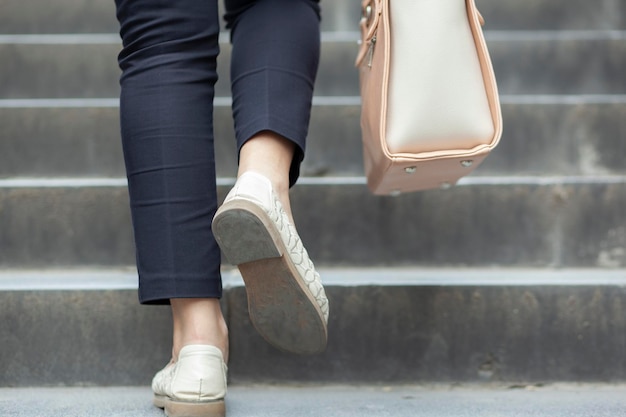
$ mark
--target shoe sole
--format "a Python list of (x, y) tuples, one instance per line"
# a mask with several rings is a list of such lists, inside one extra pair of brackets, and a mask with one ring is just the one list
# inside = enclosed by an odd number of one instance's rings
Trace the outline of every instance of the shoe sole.
[(155, 395), (153, 402), (155, 406), (164, 410), (166, 416), (171, 417), (226, 417), (225, 404), (224, 400), (219, 400), (208, 402), (185, 402), (172, 400), (167, 397), (159, 396)]
[(244, 200), (235, 200), (226, 203), (219, 209), (213, 221), (213, 231), (216, 239), (227, 259), (232, 263), (238, 266), (246, 287), (249, 315), (253, 325), (266, 341), (281, 350), (299, 354), (316, 354), (325, 350), (327, 341), (327, 328), (321, 309), (294, 265), (274, 223), (263, 209), (254, 203)]

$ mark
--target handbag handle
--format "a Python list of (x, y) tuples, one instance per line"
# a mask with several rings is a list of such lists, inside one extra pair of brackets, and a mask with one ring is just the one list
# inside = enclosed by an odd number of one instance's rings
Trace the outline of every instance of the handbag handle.
[[(360, 46), (355, 63), (355, 67), (359, 67), (373, 47), (373, 43), (375, 43), (375, 37), (381, 17), (383, 6), (383, 0), (362, 0), (362, 15), (359, 23), (361, 34), (361, 38), (359, 41)], [(473, 3), (473, 0), (470, 0), (472, 4), (471, 10), (475, 12), (479, 23), (482, 27), (486, 22), (480, 12)]]

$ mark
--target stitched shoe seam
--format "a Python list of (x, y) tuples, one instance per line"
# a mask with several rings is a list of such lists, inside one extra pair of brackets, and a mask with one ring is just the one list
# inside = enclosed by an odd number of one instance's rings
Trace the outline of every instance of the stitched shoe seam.
[[(314, 265), (307, 252), (295, 228), (290, 222), (286, 213), (276, 195), (272, 192), (274, 204), (274, 217), (264, 206), (264, 209), (279, 228), (279, 233), (283, 242), (288, 249), (290, 257), (308, 289), (310, 291), (324, 316), (326, 322), (328, 319), (328, 304), (324, 289), (319, 276), (315, 270)], [(299, 262), (295, 263), (294, 256), (299, 257)], [(307, 276), (310, 271), (312, 278)]]

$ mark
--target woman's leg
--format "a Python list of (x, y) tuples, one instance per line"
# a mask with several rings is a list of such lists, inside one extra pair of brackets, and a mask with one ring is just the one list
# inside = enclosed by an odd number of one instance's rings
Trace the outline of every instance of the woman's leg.
[(320, 18), (318, 0), (226, 0), (226, 20), (232, 31), (232, 47), (231, 78), (236, 134), (240, 158), (239, 174), (249, 170), (255, 171), (269, 177), (289, 214), (288, 188), (296, 182), (304, 154), (309, 122), (313, 91), (320, 55), (319, 22)]
[(217, 238), (227, 258), (238, 266), (245, 283), (251, 321), (265, 339), (280, 349), (303, 354), (318, 353), (325, 349), (327, 336), (328, 304), (320, 279), (295, 229), (289, 203), (289, 188), (297, 179), (304, 152), (310, 114), (313, 89), (319, 58), (319, 9), (316, 0), (226, 0), (227, 21), (232, 30), (232, 50), (231, 77), (236, 136), (239, 148), (240, 163), (237, 183), (215, 216), (213, 227)]
[(218, 46), (219, 24), (216, 0), (178, 0), (170, 2), (157, 2), (146, 0), (116, 0), (117, 12), (124, 47), (118, 58), (121, 69), (121, 127), (137, 253), (140, 301), (145, 304), (165, 304), (171, 301), (174, 318), (173, 356), (175, 360), (182, 346), (189, 344), (211, 344), (219, 347), (227, 355), (226, 327), (217, 300), (221, 295), (220, 252), (211, 232), (211, 221), (217, 206), (214, 159), (212, 114)]

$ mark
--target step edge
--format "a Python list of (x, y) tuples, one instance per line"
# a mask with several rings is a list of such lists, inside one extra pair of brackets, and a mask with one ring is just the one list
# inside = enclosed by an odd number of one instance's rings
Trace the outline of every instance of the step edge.
[[(582, 268), (553, 269), (545, 268), (512, 268), (388, 267), (363, 268), (359, 267), (327, 267), (318, 269), (325, 286), (332, 287), (358, 287), (362, 286), (395, 287), (400, 286), (453, 287), (457, 286), (468, 287), (537, 287), (626, 286), (626, 269)], [(130, 269), (95, 270), (83, 269), (51, 270), (9, 270), (0, 270), (0, 291), (104, 291), (137, 290), (138, 277), (136, 272)], [(222, 271), (223, 286), (226, 290), (245, 286), (237, 269), (226, 269)]]
[[(536, 30), (532, 29), (524, 30), (491, 30), (487, 28), (484, 32), (487, 41), (499, 42), (538, 41), (581, 41), (626, 40), (626, 30), (612, 29), (598, 29)], [(71, 45), (84, 44), (121, 45), (121, 38), (117, 32), (105, 33), (24, 33), (0, 34), (0, 44), (43, 45)], [(348, 30), (328, 31), (320, 32), (320, 38), (323, 43), (356, 43), (360, 38), (360, 32), (356, 30)], [(222, 31), (219, 36), (219, 43), (224, 44), (230, 43), (230, 32)], [(355, 21), (355, 28), (358, 27), (358, 21)]]
[[(575, 185), (595, 185), (626, 184), (626, 175), (588, 175), (586, 176), (469, 176), (461, 179), (456, 186), (490, 186), (513, 185), (544, 186)], [(127, 187), (127, 179), (122, 177), (114, 178), (42, 178), (30, 177), (28, 178), (8, 178), (0, 179), (0, 189), (58, 188), (120, 188)], [(324, 186), (335, 185), (339, 186), (366, 185), (366, 178), (362, 176), (334, 176), (332, 177), (301, 177), (298, 182), (299, 185), (310, 186)], [(235, 177), (221, 177), (217, 179), (217, 186), (232, 186), (235, 182)]]
[[(499, 97), (502, 105), (568, 105), (573, 106), (589, 104), (626, 104), (626, 94), (504, 94)], [(0, 109), (39, 109), (62, 108), (119, 108), (119, 98), (0, 98)], [(361, 100), (360, 96), (313, 96), (313, 107), (330, 106), (361, 106)], [(226, 96), (214, 98), (214, 107), (231, 107), (233, 98)]]

